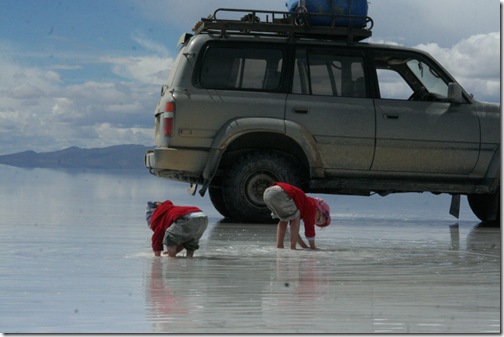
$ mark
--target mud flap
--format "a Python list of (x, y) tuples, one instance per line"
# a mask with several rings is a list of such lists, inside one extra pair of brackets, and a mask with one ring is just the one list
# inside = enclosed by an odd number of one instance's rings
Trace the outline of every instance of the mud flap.
[(459, 219), (460, 207), (460, 194), (453, 194), (452, 197), (449, 214), (453, 216), (458, 219)]
[(205, 194), (209, 186), (210, 182), (207, 180), (205, 180), (205, 181), (202, 186), (202, 187), (199, 192), (200, 196), (203, 197), (204, 197)]

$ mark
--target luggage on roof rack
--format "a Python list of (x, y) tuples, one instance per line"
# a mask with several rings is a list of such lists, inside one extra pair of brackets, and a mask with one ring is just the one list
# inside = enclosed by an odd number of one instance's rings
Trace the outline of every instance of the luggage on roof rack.
[[(279, 11), (223, 8), (219, 8), (213, 14), (206, 18), (202, 18), (195, 26), (193, 30), (196, 34), (205, 33), (219, 33), (224, 36), (229, 33), (237, 34), (256, 35), (266, 35), (283, 36), (291, 38), (298, 37), (339, 40), (345, 40), (350, 43), (360, 41), (369, 37), (372, 35), (373, 20), (367, 16), (359, 16), (340, 14), (329, 14), (332, 19), (330, 25), (313, 25), (310, 23), (318, 18), (328, 18), (328, 13), (310, 13), (306, 11)], [(359, 25), (352, 24), (336, 26), (342, 19), (350, 23), (360, 22)]]
[(286, 4), (288, 11), (296, 13), (303, 12), (310, 14), (323, 14), (325, 15), (310, 16), (309, 21), (311, 25), (318, 26), (326, 26), (345, 27), (362, 28), (366, 26), (366, 19), (368, 11), (368, 7), (367, 0), (288, 0)]

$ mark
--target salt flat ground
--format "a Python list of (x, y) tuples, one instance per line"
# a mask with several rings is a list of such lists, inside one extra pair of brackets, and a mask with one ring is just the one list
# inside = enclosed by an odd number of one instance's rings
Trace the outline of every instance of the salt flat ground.
[[(276, 225), (227, 223), (213, 208), (208, 198), (192, 197), (185, 192), (186, 185), (167, 181), (138, 172), (30, 170), (1, 166), (0, 221), (0, 333), (152, 333), (483, 333), (501, 332), (501, 229), (479, 223), (464, 202), (460, 220), (448, 216), (449, 197), (418, 194), (363, 198), (359, 197), (325, 196), (331, 206), (333, 225), (317, 232), (318, 251), (278, 249), (274, 248)], [(194, 258), (155, 258), (150, 250), (150, 232), (144, 221), (145, 201), (171, 199), (176, 203), (197, 205), (209, 215), (210, 222)]]

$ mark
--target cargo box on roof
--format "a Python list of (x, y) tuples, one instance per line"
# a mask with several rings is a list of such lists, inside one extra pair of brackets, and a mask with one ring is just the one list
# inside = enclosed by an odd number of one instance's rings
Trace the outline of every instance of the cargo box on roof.
[(292, 12), (306, 12), (310, 14), (309, 24), (316, 26), (327, 26), (344, 27), (361, 28), (366, 26), (366, 19), (368, 11), (368, 5), (366, 0), (288, 0), (286, 3), (287, 9)]

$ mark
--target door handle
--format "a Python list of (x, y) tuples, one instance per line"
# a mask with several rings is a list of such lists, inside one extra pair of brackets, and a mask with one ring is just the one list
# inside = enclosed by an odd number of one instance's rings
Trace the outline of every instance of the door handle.
[(308, 109), (304, 108), (294, 108), (291, 110), (295, 113), (300, 114), (308, 114)]
[(384, 113), (386, 114), (383, 114), (384, 119), (394, 120), (398, 120), (399, 119), (399, 115), (397, 114), (390, 114)]

